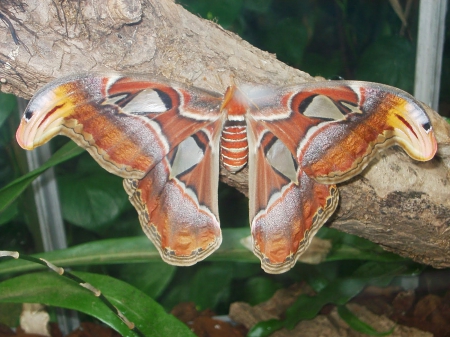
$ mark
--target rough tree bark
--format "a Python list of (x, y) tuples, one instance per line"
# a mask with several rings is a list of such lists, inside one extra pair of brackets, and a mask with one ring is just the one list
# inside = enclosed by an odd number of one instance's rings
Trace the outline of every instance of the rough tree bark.
[[(138, 73), (149, 73), (223, 93), (229, 84), (250, 82), (286, 85), (317, 80), (309, 75), (279, 62), (274, 55), (257, 49), (216, 24), (191, 14), (171, 0), (99, 0), (95, 1), (9, 0), (0, 3), (0, 74), (1, 89), (29, 99), (38, 88), (56, 77), (80, 71), (107, 70)], [(366, 238), (393, 252), (436, 267), (450, 267), (450, 138), (450, 126), (434, 112), (429, 111), (439, 144), (438, 156), (429, 163), (412, 162), (407, 155), (395, 148), (383, 152), (363, 174), (339, 186), (341, 198), (339, 208), (329, 222), (331, 227)], [(220, 179), (246, 193), (247, 175), (246, 169), (234, 176), (222, 170)]]

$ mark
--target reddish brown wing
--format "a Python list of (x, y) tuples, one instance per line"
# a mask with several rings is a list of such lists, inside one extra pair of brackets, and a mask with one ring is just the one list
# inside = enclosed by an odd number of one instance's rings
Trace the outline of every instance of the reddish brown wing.
[(181, 142), (169, 155), (160, 162), (141, 180), (133, 179), (125, 179), (124, 184), (125, 189), (130, 196), (130, 200), (138, 211), (141, 224), (145, 233), (155, 244), (164, 260), (170, 264), (179, 265), (191, 265), (203, 259), (220, 246), (221, 237), (217, 205), (217, 196), (219, 167), (218, 144), (221, 128), (220, 122), (210, 127), (205, 128)]
[(114, 75), (87, 74), (62, 78), (41, 89), (29, 103), (17, 132), (17, 140), (22, 147), (31, 149), (44, 143), (57, 134), (66, 135), (88, 151), (99, 164), (110, 172), (125, 178), (125, 188), (139, 213), (142, 227), (160, 251), (163, 258), (170, 263), (183, 265), (192, 264), (208, 255), (220, 245), (221, 238), (217, 207), (217, 195), (219, 158), (217, 152), (221, 126), (220, 113), (221, 96), (194, 88), (186, 88), (181, 85), (143, 78)]
[(101, 166), (110, 172), (125, 178), (140, 178), (183, 140), (219, 118), (221, 97), (199, 89), (187, 89), (182, 86), (161, 81), (135, 77), (126, 77), (117, 75), (85, 74), (58, 79), (38, 91), (29, 104), (17, 132), (17, 140), (22, 147), (29, 149), (42, 145), (57, 134), (62, 134), (71, 138), (80, 146), (85, 148)]
[(251, 228), (255, 253), (261, 260), (262, 268), (269, 273), (283, 273), (294, 266), (299, 256), (306, 250), (317, 231), (334, 211), (338, 202), (338, 192), (335, 185), (325, 185), (318, 183), (306, 175), (296, 163), (295, 159), (285, 145), (270, 132), (259, 127), (257, 122), (250, 120), (248, 134), (250, 148), (249, 157), (249, 179), (250, 213)]
[(364, 82), (329, 81), (286, 88), (251, 88), (245, 91), (249, 102), (249, 113), (247, 117), (249, 146), (250, 218), (255, 252), (261, 259), (263, 268), (270, 273), (284, 272), (293, 266), (297, 258), (308, 246), (313, 235), (334, 211), (338, 200), (337, 188), (333, 184), (347, 180), (361, 172), (378, 150), (395, 144), (400, 145), (413, 158), (419, 160), (430, 160), (436, 152), (436, 143), (430, 122), (421, 104), (408, 94), (388, 86)]
[[(296, 157), (299, 164), (307, 174), (322, 183), (336, 183), (344, 181), (360, 173), (367, 165), (379, 149), (399, 144), (413, 159), (424, 161), (431, 159), (437, 150), (437, 145), (430, 121), (421, 103), (405, 92), (389, 86), (367, 82), (345, 81), (328, 81), (324, 82), (310, 83), (299, 86), (274, 90), (272, 94), (263, 99), (255, 95), (254, 104), (260, 108), (251, 115), (281, 140)], [(265, 102), (276, 101), (280, 103), (271, 105)]]

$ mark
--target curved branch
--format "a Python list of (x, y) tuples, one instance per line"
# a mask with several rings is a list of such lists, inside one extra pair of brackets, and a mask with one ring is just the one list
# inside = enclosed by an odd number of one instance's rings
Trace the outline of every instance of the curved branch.
[[(273, 55), (255, 48), (234, 34), (224, 30), (216, 24), (191, 14), (170, 0), (108, 0), (81, 2), (57, 2), (49, 0), (28, 0), (20, 3), (16, 1), (3, 1), (0, 10), (14, 26), (15, 32), (22, 43), (18, 45), (11, 34), (11, 26), (0, 24), (0, 75), (1, 89), (28, 98), (41, 86), (54, 78), (76, 72), (95, 70), (107, 70), (124, 72), (149, 73), (222, 93), (228, 85), (248, 82), (286, 85), (315, 80), (311, 76), (279, 62)], [(339, 186), (341, 196), (340, 207), (330, 222), (332, 227), (367, 238), (398, 254), (438, 267), (450, 267), (450, 191), (449, 186), (450, 126), (434, 112), (430, 113), (439, 144), (438, 157), (429, 163), (412, 162), (406, 155), (395, 149), (387, 150), (359, 177)], [(247, 171), (243, 171), (235, 176), (222, 171), (221, 179), (247, 193)]]

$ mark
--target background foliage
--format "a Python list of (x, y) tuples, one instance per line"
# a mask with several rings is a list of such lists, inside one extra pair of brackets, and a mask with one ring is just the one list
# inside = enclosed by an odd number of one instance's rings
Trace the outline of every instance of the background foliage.
[[(75, 157), (55, 167), (64, 219), (70, 247), (89, 242), (77, 253), (55, 251), (48, 259), (84, 272), (106, 274), (125, 281), (159, 303), (167, 311), (180, 302), (193, 300), (199, 310), (210, 308), (219, 314), (226, 314), (231, 302), (242, 301), (257, 304), (270, 298), (276, 290), (296, 282), (306, 281), (319, 293), (315, 299), (300, 298), (288, 313), (284, 325), (292, 326), (300, 319), (313, 318), (325, 303), (344, 304), (367, 284), (387, 285), (391, 282), (401, 283), (401, 276), (418, 275), (425, 267), (384, 252), (377, 246), (365, 240), (324, 228), (318, 235), (333, 241), (333, 249), (326, 262), (316, 266), (299, 264), (290, 272), (280, 275), (267, 275), (260, 268), (258, 261), (239, 244), (239, 239), (248, 234), (248, 208), (246, 199), (230, 187), (221, 184), (219, 194), (221, 223), (227, 234), (223, 250), (206, 261), (189, 268), (177, 268), (163, 263), (147, 241), (136, 244), (135, 238), (107, 241), (120, 238), (143, 236), (135, 210), (128, 201), (120, 179), (105, 172), (86, 153), (80, 154), (67, 144), (61, 155), (63, 160), (71, 156)], [(418, 14), (418, 1), (414, 1), (405, 28), (388, 1), (342, 0), (329, 1), (325, 0), (182, 0), (181, 4), (192, 12), (219, 23), (226, 29), (232, 30), (257, 47), (275, 54), (281, 60), (313, 75), (333, 79), (341, 78), (383, 82), (411, 92), (413, 88)], [(16, 250), (29, 254), (42, 252), (42, 245), (36, 231), (36, 212), (31, 190), (25, 188), (30, 179), (16, 180), (26, 172), (23, 152), (18, 149), (14, 136), (19, 117), (15, 96), (0, 94), (0, 250)], [(14, 298), (8, 290), (17, 294), (19, 281), (10, 282), (18, 271), (25, 271), (26, 265), (0, 261), (0, 278), (7, 281), (0, 283), (0, 294), (0, 302), (18, 302), (30, 300), (25, 292)], [(445, 48), (441, 92), (441, 114), (448, 115), (450, 83), (449, 49)], [(0, 307), (0, 319), (11, 325), (17, 325), (17, 314), (5, 315), (14, 312), (10, 307), (2, 312)], [(66, 139), (57, 137), (52, 143), (54, 150), (59, 149), (66, 143)], [(31, 273), (25, 281), (29, 285), (35, 285), (35, 277)], [(59, 284), (57, 278), (45, 278), (47, 285)], [(108, 283), (112, 293), (123, 285)], [(434, 288), (432, 280), (426, 278), (428, 290)], [(63, 285), (58, 285), (59, 289), (71, 291)], [(159, 307), (155, 302), (148, 302), (151, 307)]]

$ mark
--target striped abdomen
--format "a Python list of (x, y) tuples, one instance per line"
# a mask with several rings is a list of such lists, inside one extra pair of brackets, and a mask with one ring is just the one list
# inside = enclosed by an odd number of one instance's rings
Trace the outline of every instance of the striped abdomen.
[(248, 157), (248, 147), (246, 123), (245, 120), (234, 121), (228, 119), (225, 123), (222, 133), (221, 142), (221, 159), (225, 168), (234, 173), (240, 170), (246, 165)]

